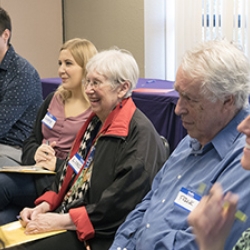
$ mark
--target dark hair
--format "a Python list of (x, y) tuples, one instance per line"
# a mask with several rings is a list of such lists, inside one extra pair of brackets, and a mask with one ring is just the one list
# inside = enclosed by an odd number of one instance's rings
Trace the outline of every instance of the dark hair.
[(2, 34), (7, 28), (10, 32), (10, 36), (8, 40), (8, 44), (10, 43), (11, 33), (11, 21), (10, 17), (6, 11), (2, 8), (0, 6), (0, 35), (2, 35)]

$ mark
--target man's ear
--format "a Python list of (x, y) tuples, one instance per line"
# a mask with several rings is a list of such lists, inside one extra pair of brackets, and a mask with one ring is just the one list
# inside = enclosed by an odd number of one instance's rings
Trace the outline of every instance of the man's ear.
[(121, 84), (119, 89), (118, 96), (119, 98), (123, 99), (125, 95), (126, 95), (129, 90), (131, 86), (131, 83), (130, 82), (126, 80), (126, 81)]
[(235, 102), (235, 97), (232, 95), (228, 96), (227, 96), (224, 101), (224, 107), (227, 109), (232, 108), (230, 107), (234, 106)]
[(7, 44), (8, 44), (8, 40), (9, 40), (11, 32), (10, 34), (10, 30), (6, 29), (5, 29), (2, 34), (2, 37), (6, 43)]

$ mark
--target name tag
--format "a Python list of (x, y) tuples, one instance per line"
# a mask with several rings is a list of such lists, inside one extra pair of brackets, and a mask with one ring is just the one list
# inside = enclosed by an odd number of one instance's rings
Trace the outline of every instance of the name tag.
[(201, 196), (183, 187), (182, 187), (177, 196), (174, 202), (177, 205), (181, 207), (186, 210), (191, 212), (199, 203), (200, 199), (201, 201)]
[(55, 119), (57, 118), (50, 113), (48, 111), (47, 113), (43, 119), (42, 122), (43, 123), (49, 128), (51, 129), (53, 128), (55, 124), (57, 119)]
[(84, 163), (84, 161), (82, 157), (77, 153), (70, 159), (70, 161), (68, 163), (72, 168), (77, 175), (80, 170)]

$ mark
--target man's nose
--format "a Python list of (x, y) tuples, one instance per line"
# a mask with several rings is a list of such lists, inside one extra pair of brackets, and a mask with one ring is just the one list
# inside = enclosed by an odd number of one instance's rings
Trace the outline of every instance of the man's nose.
[(179, 98), (176, 105), (175, 110), (175, 114), (179, 116), (180, 116), (184, 113), (186, 113), (187, 108), (186, 110), (187, 105), (184, 98), (180, 97)]

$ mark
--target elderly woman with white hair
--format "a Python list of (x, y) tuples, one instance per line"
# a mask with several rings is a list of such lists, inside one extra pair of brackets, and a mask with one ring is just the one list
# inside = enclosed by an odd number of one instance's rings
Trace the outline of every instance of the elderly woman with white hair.
[(45, 193), (35, 201), (36, 207), (23, 209), (20, 214), (27, 234), (31, 234), (51, 231), (59, 229), (69, 230), (58, 235), (22, 245), (22, 249), (61, 249), (80, 249), (103, 250), (108, 249), (112, 243), (116, 230), (130, 212), (149, 190), (154, 177), (167, 158), (166, 149), (160, 137), (151, 123), (142, 112), (137, 109), (131, 97), (131, 93), (137, 82), (139, 74), (138, 66), (132, 55), (126, 51), (115, 49), (99, 52), (87, 64), (87, 74), (85, 83), (85, 91), (89, 100), (93, 113), (81, 129), (76, 137), (69, 156), (55, 182), (51, 190)]

